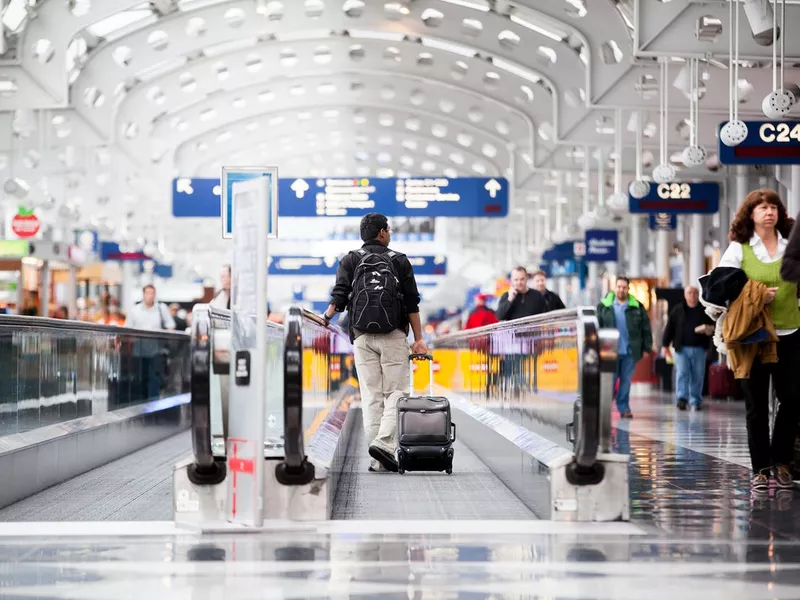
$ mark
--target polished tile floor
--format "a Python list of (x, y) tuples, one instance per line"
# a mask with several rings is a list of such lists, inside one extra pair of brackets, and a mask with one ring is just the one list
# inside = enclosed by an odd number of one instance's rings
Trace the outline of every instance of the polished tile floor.
[(0, 598), (84, 599), (171, 598), (201, 599), (236, 598), (507, 598), (710, 599), (800, 598), (800, 502), (792, 492), (751, 499), (741, 403), (709, 403), (703, 413), (678, 412), (667, 398), (654, 396), (634, 399), (635, 420), (615, 423), (614, 443), (617, 450), (631, 453), (632, 523), (567, 524), (539, 521), (404, 521), (400, 520), (336, 521), (317, 525), (274, 523), (263, 533), (233, 536), (228, 533), (201, 537), (178, 530), (169, 522), (109, 523), (0, 523)]

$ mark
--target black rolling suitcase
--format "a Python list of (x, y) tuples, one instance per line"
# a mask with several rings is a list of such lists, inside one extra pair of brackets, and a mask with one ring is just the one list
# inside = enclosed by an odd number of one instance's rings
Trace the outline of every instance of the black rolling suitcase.
[(398, 446), (397, 455), (398, 471), (401, 475), (406, 471), (445, 471), (451, 475), (454, 452), (452, 445), (455, 440), (455, 426), (452, 422), (450, 404), (447, 398), (433, 396), (433, 356), (425, 354), (411, 354), (410, 361), (421, 360), (428, 361), (430, 366), (430, 392), (428, 396), (415, 396), (413, 390), (413, 369), (411, 369), (409, 391), (410, 395), (399, 399), (397, 403), (397, 424)]

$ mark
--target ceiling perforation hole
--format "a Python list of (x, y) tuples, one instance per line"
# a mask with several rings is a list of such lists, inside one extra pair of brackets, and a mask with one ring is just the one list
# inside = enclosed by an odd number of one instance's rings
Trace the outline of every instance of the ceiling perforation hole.
[(508, 135), (510, 132), (510, 127), (508, 123), (504, 121), (500, 120), (501, 121), (497, 121), (495, 128), (497, 132), (501, 135)]
[(317, 88), (317, 93), (324, 95), (331, 95), (336, 93), (336, 88), (335, 84), (331, 83), (321, 83)]
[(188, 20), (185, 31), (187, 36), (191, 38), (195, 38), (203, 36), (207, 31), (207, 25), (205, 19), (198, 17), (193, 17)]
[(537, 50), (537, 54), (542, 62), (548, 65), (555, 64), (557, 61), (557, 52), (552, 48), (548, 46), (539, 46)]
[(477, 163), (477, 162), (472, 165), (472, 170), (476, 173), (480, 175), (484, 175), (487, 171), (487, 170), (486, 166), (482, 163)]
[(74, 2), (68, 3), (70, 10), (71, 14), (76, 17), (81, 17), (85, 16), (90, 13), (91, 7), (91, 0), (75, 0)]
[(351, 60), (355, 61), (359, 61), (365, 59), (365, 50), (363, 46), (358, 44), (354, 45), (351, 45), (349, 49), (349, 56)]
[(52, 42), (47, 39), (39, 39), (34, 45), (34, 55), (40, 64), (47, 64), (52, 58), (55, 52)]
[(295, 85), (289, 88), (289, 94), (293, 96), (300, 96), (305, 95), (306, 91), (305, 87), (302, 85)]
[(378, 144), (382, 146), (392, 146), (393, 144), (393, 139), (392, 137), (387, 135), (383, 135), (378, 138)]
[(321, 17), (324, 11), (324, 0), (305, 0), (304, 5), (304, 9), (305, 13), (308, 18), (315, 19)]
[(585, 0), (565, 0), (569, 6), (564, 9), (567, 15), (573, 18), (582, 18), (586, 15), (588, 11), (586, 5)]
[(443, 113), (448, 114), (452, 113), (455, 109), (455, 103), (451, 101), (446, 99), (439, 100), (439, 108)]
[(287, 67), (292, 67), (296, 65), (299, 61), (298, 57), (295, 51), (290, 49), (283, 49), (279, 54), (279, 60), (282, 66)]
[(100, 108), (105, 103), (105, 97), (96, 86), (92, 86), (85, 89), (83, 95), (84, 102), (88, 107), (95, 108)]
[(112, 57), (114, 61), (118, 66), (123, 67), (128, 67), (132, 59), (133, 53), (130, 47), (124, 46), (117, 46), (112, 53)]
[(163, 92), (159, 86), (153, 86), (148, 89), (146, 96), (148, 100), (152, 103), (156, 105), (160, 105), (165, 102), (166, 98)]
[(246, 18), (244, 10), (237, 8), (229, 8), (225, 13), (224, 17), (228, 25), (233, 28), (237, 28), (244, 24)]
[(521, 85), (520, 88), (523, 94), (524, 98), (527, 102), (533, 102), (534, 98), (534, 94), (532, 89), (526, 85)]
[(553, 138), (553, 126), (548, 122), (543, 122), (538, 128), (537, 132), (540, 138), (544, 141), (551, 141)]
[(167, 33), (161, 30), (151, 31), (147, 39), (147, 42), (152, 49), (156, 51), (163, 51), (168, 47), (169, 43), (169, 37)]
[(450, 167), (446, 167), (443, 171), (444, 176), (451, 179), (456, 179), (458, 176), (458, 172), (454, 169)]
[(416, 140), (410, 139), (404, 139), (401, 144), (404, 149), (414, 152), (417, 150), (418, 146)]
[(257, 99), (261, 102), (269, 102), (275, 99), (275, 93), (269, 90), (265, 90), (258, 93)]
[(201, 121), (205, 122), (209, 121), (213, 119), (217, 116), (217, 112), (215, 108), (209, 108), (202, 110), (199, 116)]
[(388, 61), (397, 62), (401, 62), (402, 58), (400, 51), (398, 48), (391, 46), (384, 48), (383, 54), (383, 58)]
[(329, 64), (332, 60), (332, 54), (330, 48), (326, 46), (318, 46), (314, 51), (313, 58), (314, 62), (318, 64), (323, 65)]
[(390, 114), (386, 113), (380, 115), (378, 121), (381, 126), (386, 127), (390, 127), (394, 125), (394, 117)]
[(226, 80), (230, 75), (228, 67), (223, 62), (219, 61), (214, 64), (213, 69), (219, 80), (222, 81)]
[(393, 100), (396, 96), (396, 92), (394, 88), (388, 85), (382, 87), (380, 91), (380, 97), (384, 100)]
[(308, 111), (304, 111), (297, 114), (297, 117), (298, 121), (308, 121), (312, 119), (313, 115), (312, 113)]
[(232, 139), (233, 135), (230, 131), (223, 131), (217, 136), (216, 141), (218, 143), (224, 143)]
[(386, 152), (381, 152), (377, 154), (376, 158), (378, 163), (382, 164), (386, 164), (390, 163), (392, 159), (391, 154), (390, 154)]
[(566, 104), (572, 108), (580, 107), (585, 101), (585, 93), (583, 89), (579, 88), (575, 88), (568, 90), (564, 93), (564, 97)]
[(204, 142), (200, 142), (194, 145), (194, 147), (196, 152), (206, 152), (208, 149), (208, 144)]
[(498, 36), (498, 43), (503, 47), (509, 49), (515, 49), (519, 44), (521, 40), (519, 35), (512, 31), (508, 30), (505, 30), (500, 32)]
[(463, 165), (465, 161), (464, 157), (461, 153), (457, 152), (452, 152), (449, 156), (449, 160), (453, 163), (457, 165)]
[(602, 59), (605, 64), (619, 64), (622, 60), (625, 54), (615, 40), (609, 40), (601, 45), (600, 52)]
[(426, 100), (426, 96), (424, 94), (421, 90), (413, 90), (410, 95), (409, 99), (412, 105), (419, 107), (424, 104)]
[(424, 173), (431, 173), (437, 170), (437, 164), (432, 161), (428, 161), (426, 160), (421, 163), (420, 167)]
[(432, 8), (428, 8), (422, 12), (421, 19), (426, 26), (431, 27), (439, 27), (444, 19), (444, 14), (440, 11)]
[(463, 132), (458, 134), (456, 140), (458, 144), (464, 147), (470, 147), (473, 142), (473, 137), (469, 134)]
[(285, 117), (280, 115), (278, 115), (270, 118), (268, 122), (270, 126), (278, 126), (284, 123), (285, 123)]
[(251, 73), (255, 73), (261, 70), (263, 63), (262, 58), (256, 54), (252, 54), (247, 57), (245, 64), (245, 67), (247, 71)]
[(466, 18), (462, 22), (461, 28), (463, 33), (476, 37), (480, 35), (483, 30), (483, 26), (482, 22), (476, 19)]
[(232, 104), (233, 108), (238, 110), (244, 108), (246, 105), (246, 101), (245, 99), (241, 97), (236, 97), (232, 102)]
[(451, 76), (456, 80), (462, 80), (467, 75), (468, 71), (468, 65), (463, 61), (456, 61), (453, 65), (451, 69)]
[(261, 2), (257, 6), (257, 13), (267, 18), (272, 21), (278, 21), (282, 19), (284, 14), (284, 7), (283, 2), (276, 0), (272, 0), (265, 3)]
[(183, 92), (190, 93), (194, 92), (197, 88), (197, 82), (194, 76), (188, 72), (184, 72), (179, 77), (179, 84)]
[(484, 155), (489, 158), (493, 158), (497, 156), (497, 149), (494, 145), (487, 143), (483, 145), (481, 150)]
[(471, 107), (468, 112), (468, 118), (471, 122), (475, 123), (479, 123), (483, 121), (484, 115), (481, 109), (477, 107)]
[(252, 133), (256, 131), (260, 128), (260, 124), (258, 122), (254, 121), (249, 123), (248, 123), (245, 128), (248, 133)]
[(443, 124), (435, 123), (431, 128), (431, 132), (433, 136), (440, 139), (446, 137), (447, 133), (447, 128)]
[(387, 19), (394, 21), (397, 21), (410, 14), (410, 9), (406, 6), (404, 1), (395, 1), (393, 2), (385, 2), (384, 7), (384, 13)]
[(428, 67), (432, 66), (434, 62), (434, 58), (432, 54), (428, 52), (422, 52), (417, 56), (416, 64), (421, 67)]
[(356, 95), (360, 95), (364, 91), (365, 87), (364, 83), (359, 81), (354, 81), (356, 82), (351, 82), (349, 88), (351, 93)]
[(345, 0), (345, 1), (342, 7), (343, 12), (349, 17), (358, 18), (362, 16), (364, 9), (366, 5), (364, 0)]
[(441, 156), (442, 152), (441, 148), (437, 145), (433, 144), (429, 144), (426, 148), (426, 150), (425, 150), (428, 155), (437, 157)]
[(410, 118), (405, 121), (405, 126), (408, 130), (416, 132), (420, 130), (421, 126), (420, 120), (415, 118)]
[(405, 155), (404, 155), (399, 158), (400, 162), (404, 167), (409, 168), (413, 166), (414, 164), (414, 160), (411, 156)]
[(123, 125), (121, 130), (123, 135), (126, 139), (134, 139), (138, 136), (139, 132), (139, 128), (137, 124), (133, 122), (128, 122)]
[(483, 79), (484, 86), (488, 89), (492, 89), (496, 88), (500, 80), (500, 77), (498, 73), (490, 71), (485, 73)]

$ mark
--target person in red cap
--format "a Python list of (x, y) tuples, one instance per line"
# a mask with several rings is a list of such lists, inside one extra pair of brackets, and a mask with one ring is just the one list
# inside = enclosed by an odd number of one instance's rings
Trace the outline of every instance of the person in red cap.
[(476, 307), (469, 316), (464, 329), (472, 329), (497, 323), (498, 319), (493, 310), (489, 309), (485, 304), (491, 296), (487, 294), (478, 294), (475, 299)]

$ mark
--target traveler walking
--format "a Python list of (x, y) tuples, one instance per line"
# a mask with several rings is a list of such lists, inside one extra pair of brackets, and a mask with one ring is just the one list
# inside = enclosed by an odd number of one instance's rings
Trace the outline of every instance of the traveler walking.
[(699, 302), (699, 289), (694, 286), (687, 286), (684, 291), (684, 301), (670, 311), (661, 344), (668, 354), (670, 345), (675, 349), (672, 353), (676, 365), (677, 393), (677, 405), (680, 410), (686, 410), (689, 403), (694, 410), (702, 410), (702, 392), (705, 375), (707, 350), (714, 331), (713, 323)]
[[(782, 278), (782, 263), (794, 221), (787, 214), (786, 208), (776, 192), (769, 189), (760, 189), (751, 192), (740, 206), (731, 225), (729, 236), (731, 241), (718, 266), (742, 269), (750, 282), (757, 282), (766, 286), (763, 290), (778, 338), (777, 349), (777, 362), (769, 362), (760, 355), (755, 357), (747, 379), (742, 380), (745, 397), (749, 450), (754, 474), (751, 484), (753, 491), (763, 493), (768, 492), (770, 472), (774, 477), (778, 487), (788, 489), (793, 487), (791, 471), (800, 405), (798, 398), (800, 391), (797, 374), (800, 369), (800, 311), (798, 307), (798, 286)], [(771, 440), (769, 430), (770, 376), (779, 402)], [(788, 265), (786, 274), (792, 277), (792, 265)]]
[(618, 384), (616, 403), (621, 419), (632, 419), (633, 415), (630, 408), (630, 389), (635, 366), (645, 353), (652, 349), (652, 334), (649, 316), (643, 305), (629, 294), (629, 281), (627, 277), (617, 276), (614, 292), (609, 292), (596, 308), (600, 328), (613, 328), (619, 331), (618, 359), (616, 369), (615, 388)]
[(546, 312), (545, 298), (539, 293), (528, 289), (528, 272), (523, 266), (513, 268), (511, 275), (511, 289), (501, 296), (496, 314), (500, 321), (509, 321)]
[(463, 329), (467, 330), (485, 326), (497, 323), (498, 319), (495, 314), (486, 304), (490, 296), (486, 294), (478, 294), (475, 298), (475, 308), (470, 314)]
[(540, 270), (533, 273), (532, 278), (532, 289), (542, 295), (544, 300), (544, 312), (549, 312), (566, 308), (562, 300), (559, 295), (551, 291), (546, 288), (546, 273)]
[(383, 214), (371, 213), (361, 219), (360, 230), (363, 246), (345, 255), (340, 262), (331, 296), (331, 302), (323, 317), (329, 321), (335, 314), (347, 310), (349, 318), (349, 334), (354, 343), (355, 364), (358, 371), (364, 427), (370, 455), (373, 460), (369, 471), (385, 470), (397, 473), (396, 448), (396, 405), (398, 398), (408, 392), (409, 371), (410, 367), (408, 338), (409, 326), (415, 339), (410, 351), (417, 354), (428, 354), (428, 349), (423, 340), (419, 309), (420, 297), (411, 264), (405, 255), (389, 249), (391, 233), (387, 218)]
[[(161, 389), (163, 376), (166, 365), (168, 351), (164, 341), (153, 337), (145, 337), (134, 342), (132, 355), (140, 364), (141, 400), (159, 398)], [(150, 330), (171, 330), (175, 329), (175, 323), (166, 306), (156, 301), (156, 289), (151, 283), (143, 287), (143, 301), (132, 308), (126, 320), (127, 327)]]

